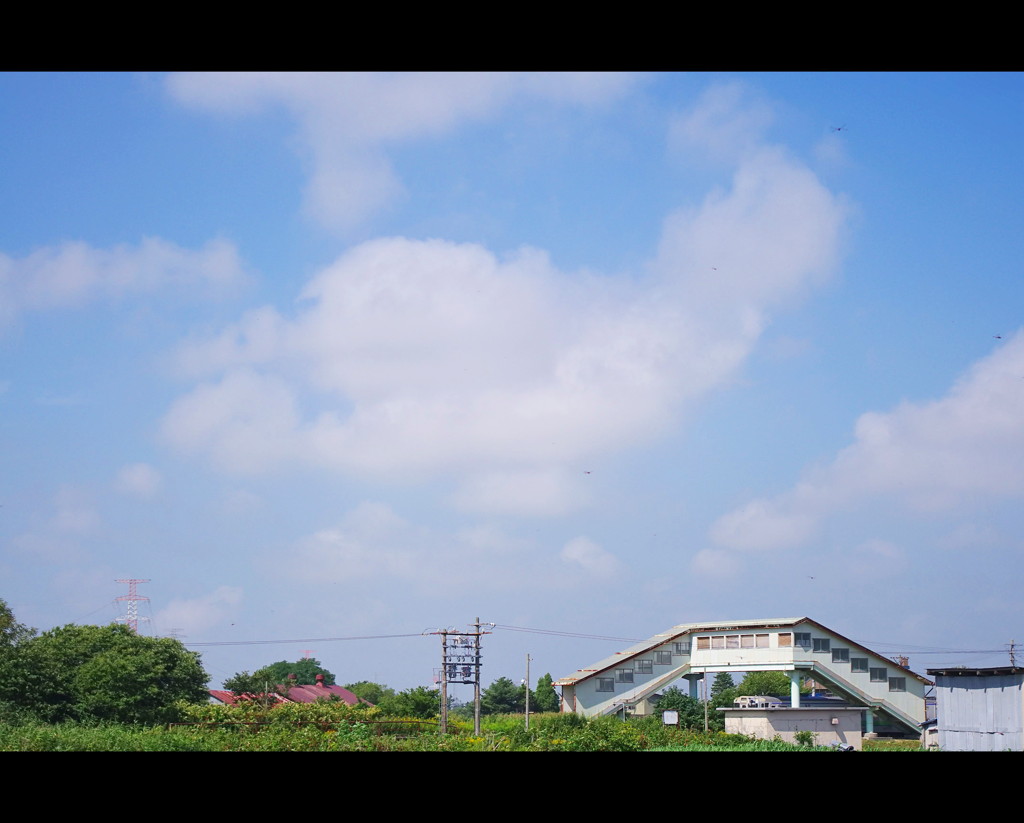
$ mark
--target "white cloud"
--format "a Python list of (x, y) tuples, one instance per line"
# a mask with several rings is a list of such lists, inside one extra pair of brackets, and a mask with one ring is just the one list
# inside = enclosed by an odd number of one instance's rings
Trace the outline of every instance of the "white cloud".
[(619, 571), (620, 565), (618, 559), (612, 554), (585, 536), (579, 536), (569, 541), (563, 548), (560, 556), (564, 562), (578, 566), (590, 574), (602, 578), (611, 578)]
[(0, 253), (0, 329), (24, 312), (83, 306), (96, 300), (120, 298), (130, 294), (150, 292), (167, 288), (177, 288), (183, 292), (199, 290), (203, 294), (215, 294), (237, 285), (246, 278), (234, 246), (223, 240), (213, 240), (197, 251), (188, 250), (158, 238), (145, 238), (137, 247), (122, 245), (109, 249), (98, 249), (81, 242), (68, 242), (34, 251), (25, 258), (15, 259)]
[(40, 562), (67, 563), (79, 560), (84, 556), (80, 541), (94, 535), (100, 527), (102, 521), (90, 494), (83, 489), (71, 486), (62, 486), (55, 495), (53, 515), (32, 531), (11, 538), (11, 546), (20, 553), (31, 556)]
[(843, 558), (844, 574), (851, 578), (857, 577), (876, 580), (882, 577), (902, 573), (908, 566), (906, 553), (901, 547), (890, 541), (874, 538), (857, 545), (847, 554)]
[(265, 569), (276, 577), (285, 576), (306, 586), (340, 585), (346, 596), (362, 597), (368, 584), (394, 586), (396, 591), (430, 596), (463, 597), (467, 592), (499, 594), (541, 590), (563, 590), (601, 584), (621, 569), (618, 559), (587, 537), (577, 537), (555, 553), (534, 539), (510, 533), (492, 524), (475, 524), (451, 530), (416, 525), (402, 517), (386, 504), (364, 501), (348, 512), (335, 524), (298, 539), (284, 550), (275, 549), (262, 559)]
[[(531, 579), (537, 561), (528, 542), (505, 534), (492, 526), (466, 527), (451, 535), (416, 526), (399, 516), (389, 506), (373, 502), (363, 502), (347, 513), (337, 525), (323, 529), (298, 541), (289, 551), (288, 576), (306, 583), (338, 583), (359, 585), (368, 580), (407, 584), (435, 593), (439, 591), (462, 591), (467, 586), (506, 589), (523, 585)], [(275, 569), (281, 565), (272, 558)]]
[(720, 578), (727, 578), (733, 576), (741, 569), (741, 565), (737, 557), (731, 552), (720, 549), (703, 549), (695, 555), (691, 563), (691, 569), (694, 573), (706, 576)]
[(483, 473), (467, 476), (461, 487), (452, 498), (458, 508), (488, 514), (529, 514), (537, 516), (551, 516), (560, 515), (581, 507), (588, 499), (580, 481), (579, 473), (570, 477), (563, 468)]
[(162, 480), (160, 473), (151, 465), (144, 463), (136, 463), (124, 466), (119, 470), (115, 482), (115, 489), (122, 493), (141, 498), (148, 498), (154, 496), (161, 486)]
[(579, 467), (597, 456), (653, 440), (674, 425), (690, 405), (735, 376), (774, 311), (826, 277), (835, 265), (846, 207), (808, 171), (778, 149), (763, 148), (743, 157), (729, 189), (712, 194), (699, 209), (682, 211), (667, 219), (658, 252), (645, 276), (629, 280), (558, 271), (543, 252), (528, 248), (502, 258), (476, 244), (386, 237), (356, 246), (308, 282), (291, 317), (270, 306), (253, 311), (212, 339), (190, 341), (181, 350), (180, 369), (203, 382), (173, 404), (163, 422), (164, 437), (178, 448), (207, 455), (231, 471), (260, 471), (286, 462), (322, 465), (347, 473), (405, 483), (446, 475), (460, 483), (451, 499), (459, 507), (488, 512), (560, 513), (585, 503)]
[(82, 536), (94, 532), (100, 524), (100, 518), (88, 494), (77, 488), (67, 486), (60, 489), (57, 495), (57, 511), (49, 526), (55, 531), (63, 533)]
[(177, 636), (189, 637), (214, 628), (234, 613), (242, 600), (243, 592), (239, 587), (221, 586), (214, 591), (201, 597), (187, 600), (181, 599), (174, 599), (163, 609), (156, 613), (153, 620), (160, 633), (167, 634), (172, 632)]
[(970, 368), (941, 400), (923, 403), (904, 402), (888, 413), (867, 412), (856, 421), (853, 444), (839, 452), (831, 464), (809, 471), (794, 488), (773, 498), (755, 500), (722, 517), (712, 528), (712, 538), (721, 546), (739, 549), (772, 549), (805, 545), (819, 530), (824, 520), (834, 513), (855, 510), (878, 500), (914, 513), (962, 514), (971, 512), (977, 500), (1024, 498), (1024, 345), (1023, 330)]
[(618, 97), (635, 81), (631, 76), (615, 74), (421, 73), (356, 73), (319, 74), (295, 73), (206, 73), (169, 75), (167, 90), (180, 103), (197, 109), (235, 115), (253, 115), (273, 106), (283, 106), (298, 123), (300, 145), (310, 168), (306, 207), (321, 223), (347, 229), (392, 202), (404, 190), (387, 157), (387, 148), (397, 142), (449, 133), (461, 125), (490, 118), (518, 100), (550, 101), (556, 104), (594, 106)]
[(816, 522), (815, 518), (802, 511), (792, 512), (763, 500), (755, 500), (720, 518), (713, 526), (711, 536), (717, 544), (735, 549), (752, 550), (771, 550), (805, 543), (814, 533)]
[(760, 144), (764, 134), (774, 119), (774, 110), (766, 102), (755, 99), (751, 88), (739, 81), (714, 85), (705, 92), (696, 106), (674, 117), (670, 125), (669, 144), (674, 151), (682, 153), (697, 148), (721, 160), (734, 160), (748, 151), (755, 150)]

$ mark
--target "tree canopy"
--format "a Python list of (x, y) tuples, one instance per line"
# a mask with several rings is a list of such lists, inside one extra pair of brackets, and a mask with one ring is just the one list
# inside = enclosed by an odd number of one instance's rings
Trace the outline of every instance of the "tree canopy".
[(482, 714), (496, 714), (522, 712), (525, 708), (525, 688), (515, 685), (512, 680), (506, 677), (500, 677), (482, 691), (480, 701)]
[(756, 672), (747, 672), (737, 688), (738, 695), (767, 695), (783, 697), (789, 697), (791, 689), (790, 679), (786, 672), (778, 671), (758, 671)]
[(316, 676), (322, 673), (324, 685), (335, 685), (335, 675), (329, 671), (315, 658), (303, 658), (295, 662), (281, 661), (263, 667), (252, 672), (246, 671), (240, 672), (224, 681), (224, 688), (238, 694), (261, 694), (277, 691), (279, 686), (292, 683), (288, 676), (292, 674), (296, 676), (294, 685), (312, 685), (316, 683)]
[(711, 687), (710, 696), (713, 701), (716, 698), (722, 693), (727, 690), (733, 689), (735, 686), (732, 676), (729, 672), (723, 671), (717, 673)]
[(35, 636), (35, 629), (30, 628), (18, 622), (5, 600), (0, 599), (0, 648), (10, 648), (25, 640)]
[(427, 719), (436, 718), (440, 712), (440, 689), (431, 689), (423, 686), (419, 686), (388, 695), (384, 695), (377, 705), (385, 714), (398, 717), (409, 717)]
[(375, 705), (379, 705), (384, 700), (389, 697), (394, 697), (396, 693), (395, 690), (390, 688), (385, 685), (369, 681), (360, 681), (344, 685), (345, 688), (361, 698)]
[(335, 675), (329, 671), (315, 658), (303, 658), (294, 662), (280, 661), (264, 667), (255, 673), (268, 679), (274, 684), (287, 684), (289, 680), (289, 675), (294, 674), (298, 685), (312, 685), (316, 683), (316, 676), (322, 673), (324, 685), (335, 685)]
[(531, 696), (531, 711), (542, 712), (558, 712), (560, 707), (560, 701), (559, 696), (555, 689), (551, 675), (548, 673), (538, 679), (537, 683), (536, 690)]
[(0, 701), (23, 708), (41, 720), (55, 722), (71, 719), (147, 723), (169, 722), (177, 716), (176, 701), (203, 702), (209, 698), (205, 687), (209, 678), (201, 665), (199, 655), (186, 649), (177, 639), (139, 636), (125, 625), (89, 626), (69, 624), (24, 640), (0, 659)]
[(672, 710), (678, 712), (679, 724), (682, 728), (698, 729), (703, 728), (705, 712), (703, 703), (699, 700), (686, 694), (675, 685), (666, 690), (656, 704), (656, 711), (663, 715), (665, 711)]

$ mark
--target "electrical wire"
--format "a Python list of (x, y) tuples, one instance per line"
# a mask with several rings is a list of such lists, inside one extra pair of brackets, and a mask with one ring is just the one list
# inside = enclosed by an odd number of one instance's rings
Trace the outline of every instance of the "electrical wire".
[(421, 637), (422, 633), (409, 634), (383, 635), (321, 638), (311, 638), (268, 640), (227, 641), (189, 642), (182, 644), (188, 647), (197, 646), (207, 647), (220, 646), (272, 645), (277, 644), (340, 642), (346, 641), (390, 639), (410, 637)]

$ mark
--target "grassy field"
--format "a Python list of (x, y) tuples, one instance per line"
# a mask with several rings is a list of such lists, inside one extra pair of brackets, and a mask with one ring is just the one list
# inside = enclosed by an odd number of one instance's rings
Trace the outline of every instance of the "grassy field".
[[(615, 718), (586, 719), (576, 715), (554, 714), (531, 715), (530, 730), (525, 730), (523, 715), (501, 715), (484, 717), (479, 735), (474, 735), (471, 723), (452, 721), (448, 734), (441, 734), (436, 723), (408, 718), (390, 718), (336, 704), (279, 707), (269, 711), (239, 711), (225, 707), (196, 707), (184, 723), (153, 727), (110, 724), (97, 725), (70, 723), (52, 725), (37, 723), (0, 724), (0, 751), (471, 751), (586, 751), (835, 751), (828, 747), (798, 746), (717, 732), (692, 731), (663, 726), (658, 718), (635, 718), (624, 722)], [(921, 750), (916, 741), (866, 741), (865, 750)]]

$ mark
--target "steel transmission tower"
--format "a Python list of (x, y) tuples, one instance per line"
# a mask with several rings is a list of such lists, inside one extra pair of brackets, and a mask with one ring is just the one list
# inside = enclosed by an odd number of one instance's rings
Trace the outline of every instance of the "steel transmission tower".
[(129, 584), (129, 591), (128, 595), (123, 595), (116, 598), (117, 601), (127, 601), (127, 615), (118, 617), (116, 622), (125, 622), (134, 633), (138, 634), (138, 607), (137, 605), (139, 601), (149, 601), (148, 597), (138, 595), (136, 585), (142, 583), (149, 583), (150, 579), (118, 579), (114, 582)]

